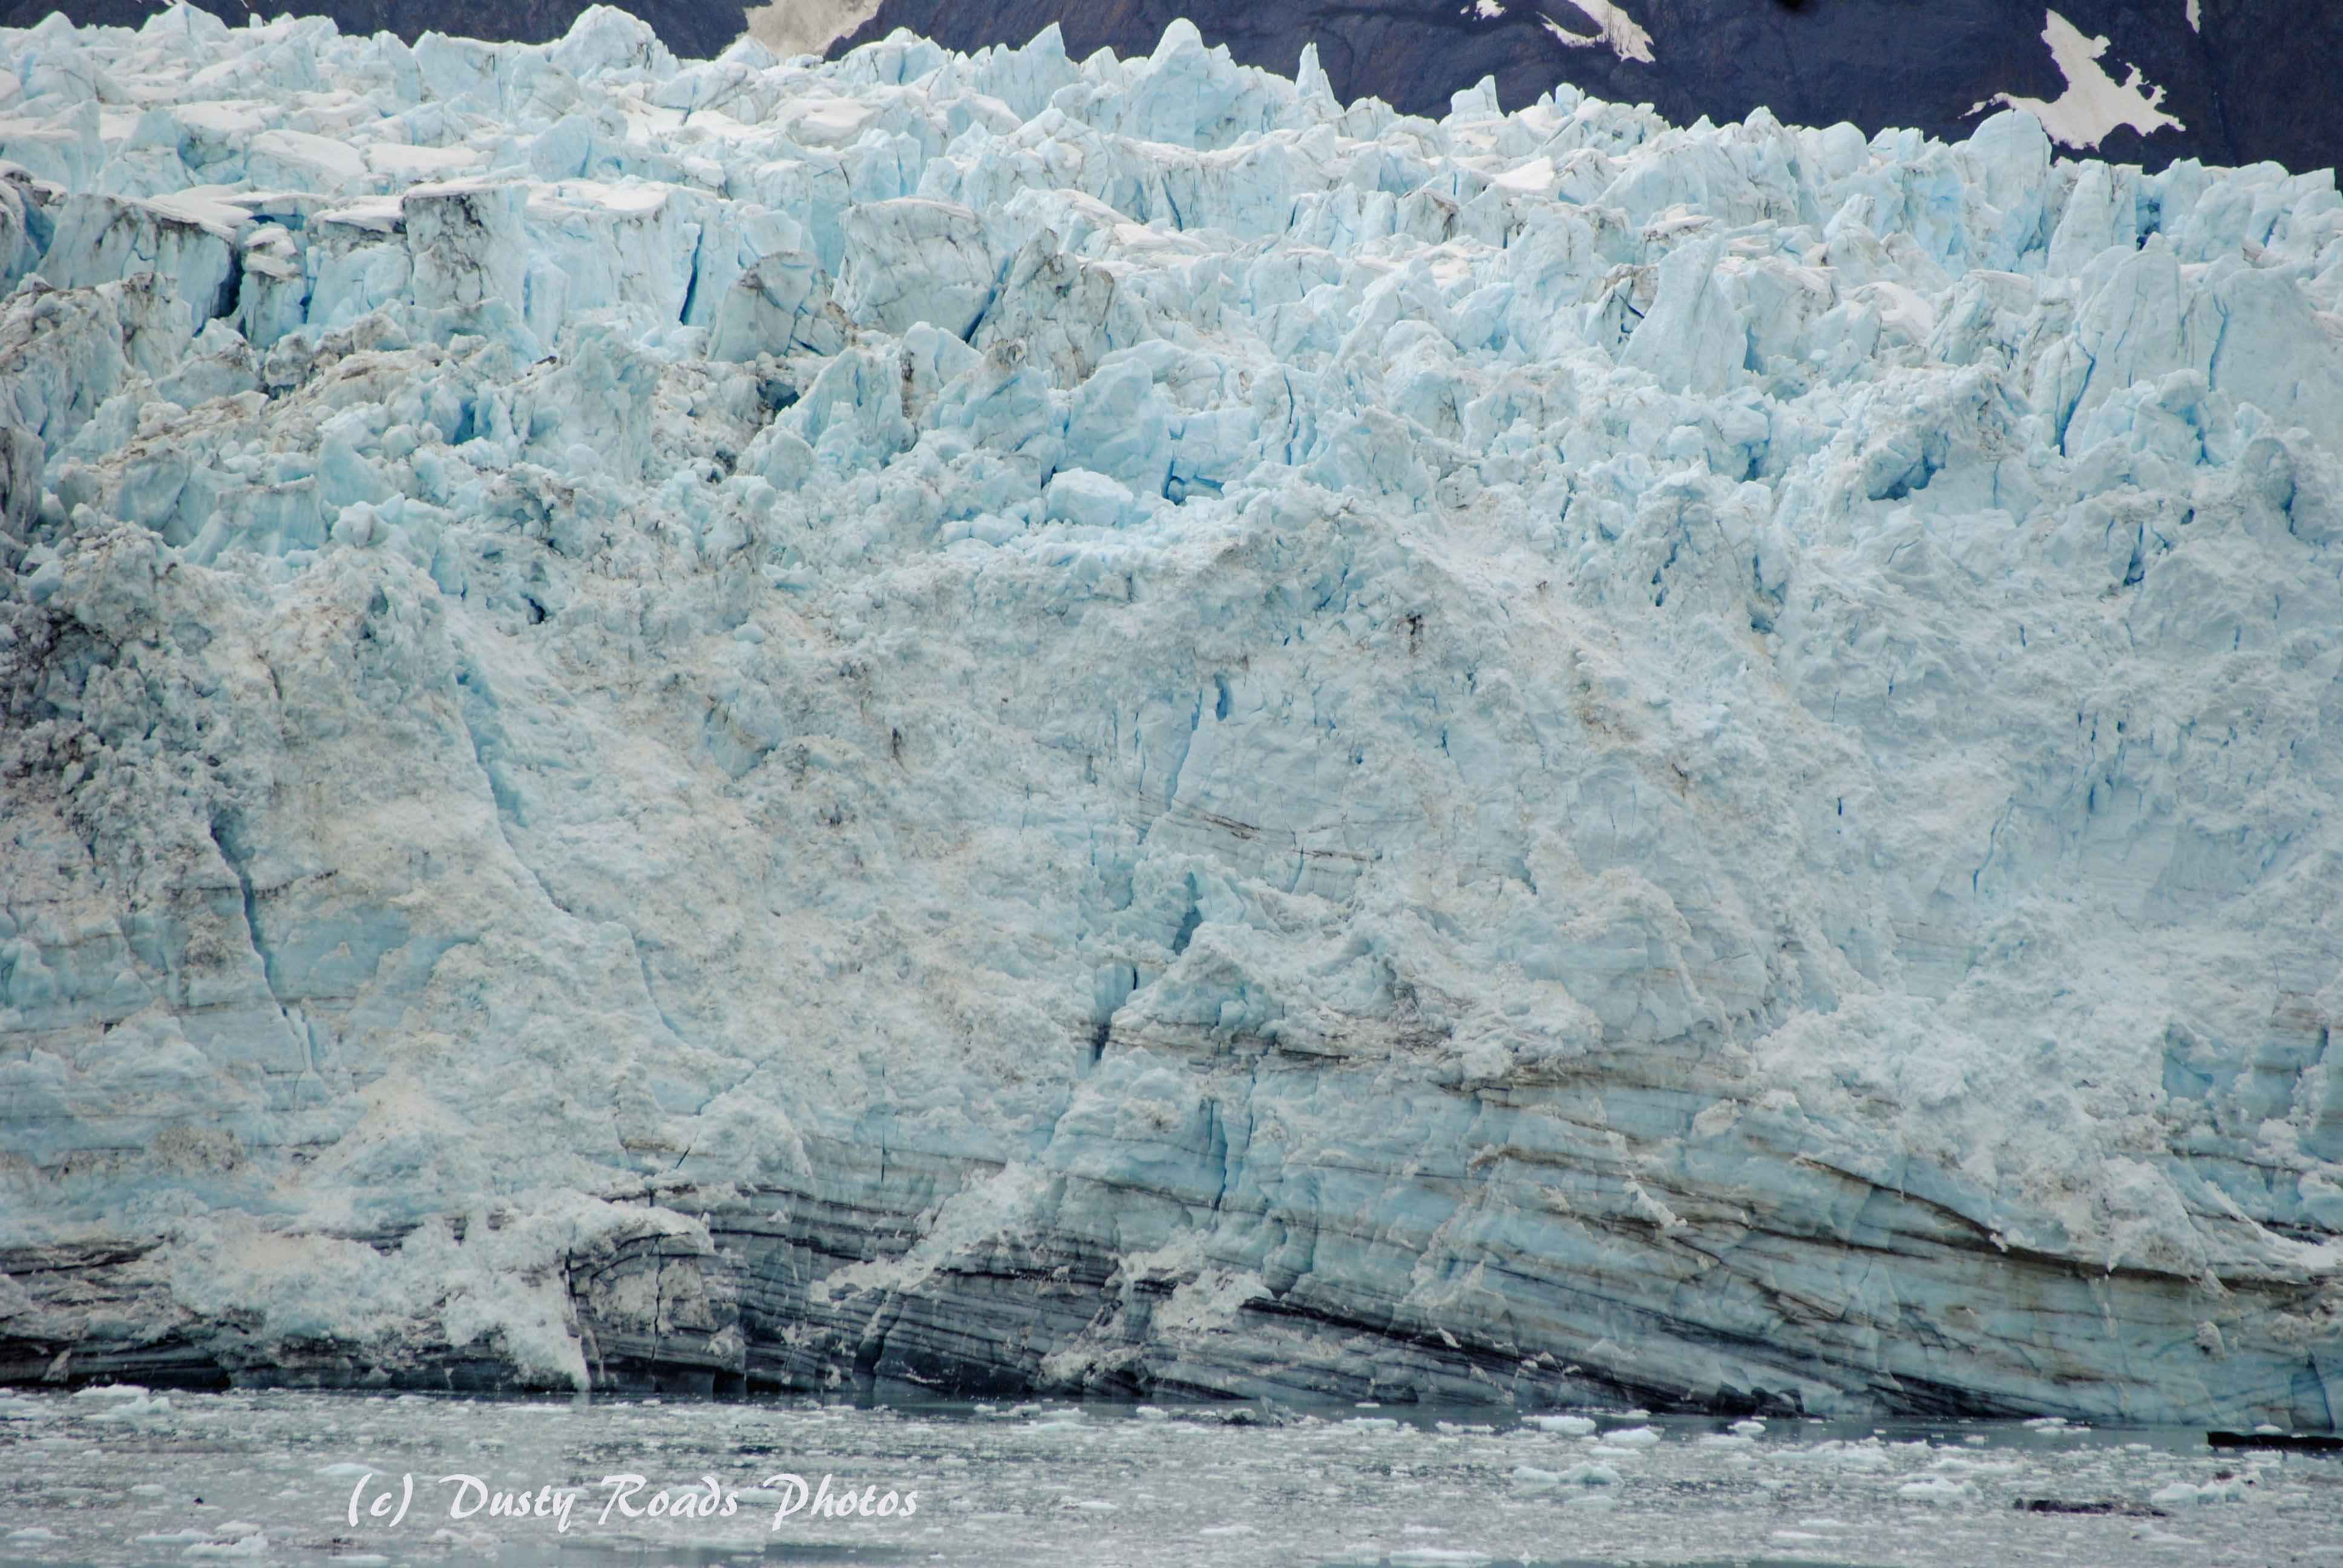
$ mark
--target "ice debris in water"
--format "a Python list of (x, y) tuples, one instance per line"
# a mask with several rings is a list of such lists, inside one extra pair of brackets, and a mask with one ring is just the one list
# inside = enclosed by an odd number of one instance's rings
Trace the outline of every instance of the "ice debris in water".
[(1564, 89), (1509, 115), (1484, 86), (1435, 122), (1234, 65), (1179, 23), (1149, 58), (1069, 60), (1056, 34), (964, 57), (901, 34), (832, 63), (780, 62), (754, 41), (688, 63), (608, 8), (544, 47), (344, 35), (316, 18), (228, 27), (180, 5), (136, 29), (0, 31), (0, 1094), (6, 1239), (137, 1243), (8, 1283), (9, 1333), (92, 1374), (295, 1347), (584, 1383), (613, 1355), (813, 1386), (847, 1374), (1221, 1392), (2035, 1412), (2328, 1425), (2342, 1404), (2343, 1061), (2337, 1060), (2342, 213), (2330, 175), (2064, 162), (2027, 116), (1996, 114), (1963, 144), (1749, 120), (1684, 128)]
[[(986, 1421), (944, 1404), (866, 1411), (794, 1401), (553, 1403), (446, 1399), (387, 1405), (340, 1393), (184, 1395), (186, 1417), (202, 1439), (124, 1453), (90, 1448), (114, 1434), (55, 1395), (42, 1394), (56, 1441), (24, 1443), (11, 1454), (11, 1503), (43, 1523), (13, 1533), (11, 1563), (138, 1568), (161, 1557), (246, 1554), (277, 1561), (410, 1562), (415, 1540), (511, 1563), (565, 1553), (730, 1560), (766, 1553), (943, 1559), (973, 1568), (1019, 1564), (1221, 1564), (1239, 1542), (1248, 1561), (1399, 1563), (1403, 1547), (1501, 1563), (1553, 1561), (1559, 1527), (1575, 1561), (1866, 1563), (1970, 1568), (1980, 1563), (2128, 1562), (2149, 1542), (2160, 1564), (2234, 1563), (2249, 1540), (2257, 1561), (2320, 1563), (2332, 1557), (2331, 1465), (2275, 1459), (2246, 1464), (2207, 1451), (2194, 1434), (2159, 1433), (2157, 1442), (2043, 1444), (1994, 1425), (1989, 1452), (1946, 1445), (1951, 1431), (1906, 1425), (1897, 1440), (1860, 1444), (1876, 1462), (1861, 1469), (1805, 1462), (1813, 1429), (1767, 1441), (1701, 1442), (1708, 1420), (1671, 1421), (1668, 1440), (1630, 1466), (1582, 1462), (1572, 1441), (1507, 1422), (1396, 1432), (1323, 1420), (1237, 1427), (1192, 1404), (1137, 1420), (1098, 1409), (1078, 1441), (1023, 1421)], [(835, 1477), (918, 1491), (917, 1513), (842, 1523), (799, 1514), (776, 1531), (769, 1521), (783, 1493), (756, 1486), (780, 1455), (814, 1455)], [(414, 1474), (414, 1507), (403, 1528), (346, 1524), (351, 1483), (316, 1470), (352, 1432), (389, 1425), (400, 1457), (381, 1481)], [(460, 1487), (436, 1479), (492, 1467), (512, 1476), (574, 1477), (569, 1530), (539, 1513), (486, 1509), (449, 1521)], [(683, 1490), (709, 1473), (741, 1507), (713, 1518), (602, 1517), (622, 1473)], [(157, 1483), (127, 1494), (119, 1481), (132, 1465)]]

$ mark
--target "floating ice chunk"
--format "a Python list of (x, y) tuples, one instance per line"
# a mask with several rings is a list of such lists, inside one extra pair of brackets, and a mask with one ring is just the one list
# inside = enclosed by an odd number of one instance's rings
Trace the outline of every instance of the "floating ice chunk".
[(1545, 1432), (1569, 1436), (1582, 1436), (1595, 1432), (1598, 1423), (1591, 1418), (1566, 1414), (1534, 1415), (1527, 1418), (1528, 1422)]
[(1945, 1476), (1922, 1477), (1897, 1486), (1897, 1495), (1905, 1500), (1946, 1505), (1976, 1502), (1979, 1492), (1974, 1483)]
[(1662, 1434), (1655, 1429), (1646, 1425), (1607, 1432), (1602, 1434), (1602, 1442), (1625, 1449), (1639, 1449), (1655, 1446), (1662, 1442)]
[(2246, 1483), (2242, 1477), (2233, 1476), (2227, 1479), (2205, 1483), (2176, 1482), (2151, 1492), (2148, 1501), (2152, 1505), (2162, 1508), (2190, 1509), (2238, 1502), (2246, 1496)]
[(1828, 1440), (1810, 1446), (1760, 1449), (1767, 1458), (1796, 1465), (1811, 1465), (1864, 1472), (1875, 1472), (1890, 1468), (1892, 1461), (1883, 1446), (1875, 1440), (1853, 1442), (1837, 1440)]
[(1623, 1484), (1622, 1474), (1610, 1465), (1589, 1462), (1583, 1462), (1564, 1469), (1558, 1477), (1563, 1484), (1583, 1487), (1614, 1487)]
[(168, 1397), (134, 1397), (116, 1402), (89, 1418), (94, 1422), (123, 1425), (138, 1432), (152, 1432), (167, 1429), (173, 1423), (173, 1407)]

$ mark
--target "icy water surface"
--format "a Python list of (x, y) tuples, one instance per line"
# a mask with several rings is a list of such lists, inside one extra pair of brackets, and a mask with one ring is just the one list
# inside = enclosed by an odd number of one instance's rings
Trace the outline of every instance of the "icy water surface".
[[(754, 1563), (1045, 1564), (1895, 1563), (2331, 1564), (2343, 1561), (2343, 1457), (2214, 1452), (2198, 1433), (2006, 1425), (1887, 1428), (1587, 1413), (1546, 1418), (1342, 1407), (1309, 1413), (1041, 1404), (860, 1407), (805, 1402), (508, 1402), (279, 1392), (196, 1394), (102, 1391), (0, 1395), (0, 1564), (321, 1562), (350, 1566), (494, 1560), (506, 1568)], [(825, 1509), (849, 1492), (884, 1517)]]

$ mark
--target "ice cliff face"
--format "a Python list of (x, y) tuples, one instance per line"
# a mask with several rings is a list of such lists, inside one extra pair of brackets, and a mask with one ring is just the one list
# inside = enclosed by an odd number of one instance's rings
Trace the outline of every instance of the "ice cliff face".
[(2343, 1091), (2337, 899), (2343, 648), (2343, 209), (2329, 176), (2060, 162), (2031, 117), (1996, 115), (1964, 145), (1748, 123), (1686, 130), (1568, 93), (1503, 118), (1477, 93), (1434, 123), (1235, 66), (1177, 26), (1148, 59), (1067, 61), (1054, 39), (963, 58), (909, 37), (789, 67), (750, 43), (689, 65), (609, 10), (547, 47), (348, 38), (306, 20), (231, 33), (183, 8), (136, 31), (0, 33), (0, 567), (1, 1374), (1089, 1388), (2335, 1422), (2343, 1398)]

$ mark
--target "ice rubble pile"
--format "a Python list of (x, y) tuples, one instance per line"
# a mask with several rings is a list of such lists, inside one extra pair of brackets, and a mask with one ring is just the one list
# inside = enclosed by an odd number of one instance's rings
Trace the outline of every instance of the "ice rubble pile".
[(689, 64), (607, 8), (547, 47), (348, 37), (313, 19), (232, 30), (181, 6), (133, 31), (0, 32), (0, 475), (2, 1182), (1, 1372), (226, 1369), (242, 1376), (928, 1382), (2077, 1413), (2330, 1423), (2343, 1412), (2343, 1055), (2338, 1055), (2343, 215), (2330, 175), (2058, 162), (2034, 120), (1998, 114), (1961, 145), (1775, 123), (1680, 128), (1568, 91), (1507, 116), (1484, 88), (1435, 124), (1239, 67), (1177, 24), (1149, 59), (1068, 61), (1054, 35), (963, 58), (902, 35), (826, 65), (741, 45)]

